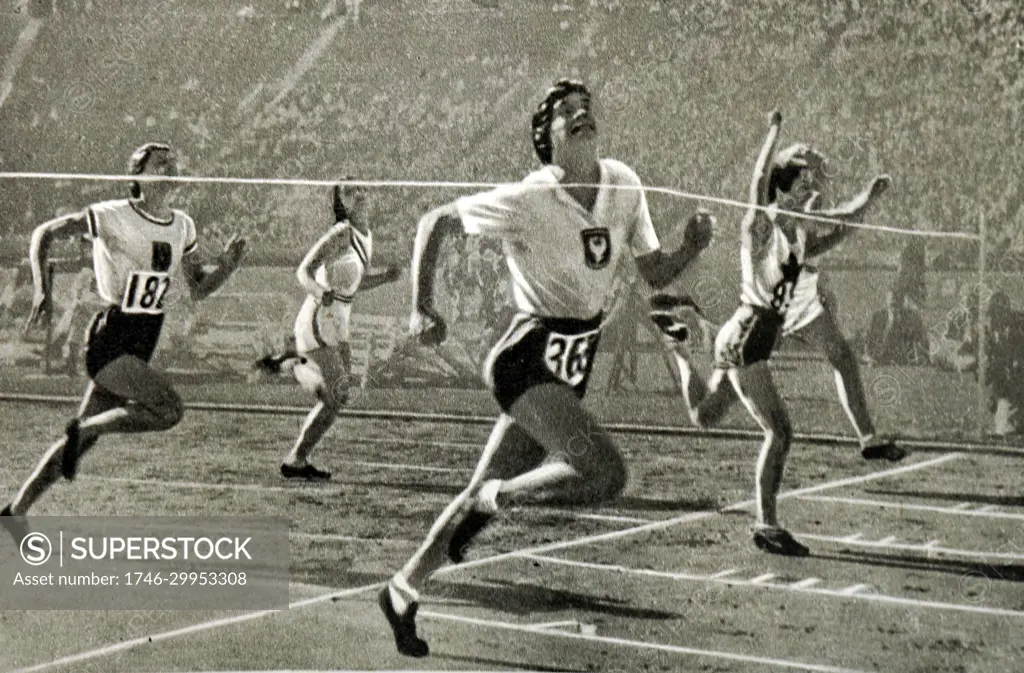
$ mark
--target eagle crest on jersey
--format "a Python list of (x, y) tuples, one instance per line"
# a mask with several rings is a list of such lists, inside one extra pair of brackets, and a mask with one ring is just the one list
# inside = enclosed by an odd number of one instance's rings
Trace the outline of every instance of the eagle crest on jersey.
[(607, 228), (602, 227), (583, 230), (581, 236), (584, 248), (584, 255), (587, 266), (592, 269), (601, 269), (607, 265), (611, 257), (611, 242), (610, 233)]

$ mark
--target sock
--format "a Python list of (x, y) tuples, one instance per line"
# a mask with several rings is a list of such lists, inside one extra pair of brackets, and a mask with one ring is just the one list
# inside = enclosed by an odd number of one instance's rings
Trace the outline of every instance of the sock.
[(419, 595), (417, 591), (410, 586), (404, 576), (400, 573), (396, 573), (388, 583), (389, 594), (396, 611), (400, 614), (404, 615), (412, 604), (419, 602)]
[(502, 481), (498, 479), (492, 479), (485, 482), (478, 493), (476, 507), (477, 511), (490, 514), (494, 514), (498, 512), (499, 508), (497, 501), (498, 494)]

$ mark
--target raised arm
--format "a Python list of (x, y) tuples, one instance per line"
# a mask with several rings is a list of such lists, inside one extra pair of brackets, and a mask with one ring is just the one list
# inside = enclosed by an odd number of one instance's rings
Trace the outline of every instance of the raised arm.
[[(855, 197), (843, 204), (835, 208), (826, 210), (809, 210), (808, 213), (849, 223), (860, 221), (877, 200), (891, 185), (891, 178), (884, 174), (875, 178), (870, 185)], [(854, 228), (840, 224), (833, 227), (832, 231), (825, 233), (810, 231), (805, 247), (807, 257), (814, 257), (829, 251), (853, 233)]]
[[(763, 207), (768, 205), (768, 190), (770, 179), (769, 165), (776, 151), (782, 117), (780, 112), (777, 110), (772, 113), (771, 124), (760, 153), (756, 161), (749, 192), (749, 201), (751, 205)], [(766, 214), (762, 211), (752, 207), (746, 213), (741, 224), (741, 246), (748, 248), (755, 259), (763, 255), (771, 236), (772, 226)]]
[(768, 195), (770, 179), (769, 165), (777, 150), (778, 138), (782, 120), (781, 111), (775, 110), (772, 114), (769, 131), (756, 162), (750, 188), (749, 199), (750, 203), (762, 206), (768, 205)]
[(43, 315), (48, 315), (52, 309), (50, 279), (45, 272), (50, 246), (53, 240), (85, 235), (89, 233), (89, 215), (83, 211), (52, 219), (38, 226), (33, 232), (30, 243), (29, 256), (34, 292), (32, 308), (25, 327), (26, 331), (34, 326)]
[(715, 222), (714, 216), (701, 208), (690, 219), (687, 224), (683, 242), (674, 252), (666, 253), (660, 248), (636, 258), (637, 270), (650, 286), (655, 289), (662, 289), (671, 283), (700, 256), (701, 252), (708, 247), (713, 237)]
[[(462, 231), (461, 219), (453, 203), (434, 210), (422, 217), (418, 222), (411, 263), (412, 297), (412, 315), (410, 321), (410, 333), (416, 335), (425, 343), (440, 343), (446, 336), (446, 328), (444, 320), (434, 308), (433, 299), (433, 285), (440, 246), (445, 236)], [(432, 322), (434, 329), (429, 331), (430, 325), (425, 324), (425, 318)]]
[(862, 218), (878, 199), (891, 185), (892, 181), (890, 175), (882, 174), (874, 179), (864, 190), (847, 202), (835, 208), (826, 210), (812, 210), (813, 214), (840, 220), (849, 223), (856, 222)]

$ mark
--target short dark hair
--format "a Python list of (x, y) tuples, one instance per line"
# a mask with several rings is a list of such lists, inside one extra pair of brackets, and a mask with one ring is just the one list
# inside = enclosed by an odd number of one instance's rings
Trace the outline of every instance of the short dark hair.
[(828, 170), (828, 159), (817, 150), (801, 143), (797, 143), (781, 151), (773, 158), (769, 173), (767, 196), (769, 202), (774, 202), (779, 192), (789, 192), (801, 171), (807, 167), (821, 172), (824, 176)]
[(535, 151), (541, 162), (546, 165), (551, 163), (553, 150), (550, 138), (550, 132), (554, 114), (554, 109), (558, 103), (573, 93), (580, 93), (590, 98), (590, 90), (584, 83), (578, 80), (564, 78), (559, 80), (547, 91), (532, 118), (532, 138)]
[[(127, 173), (130, 175), (138, 175), (143, 173), (153, 153), (160, 152), (171, 153), (173, 150), (170, 144), (162, 142), (148, 142), (135, 149), (129, 158), (127, 164)], [(141, 195), (141, 186), (137, 181), (132, 181), (129, 186), (130, 195), (134, 198), (139, 198)]]

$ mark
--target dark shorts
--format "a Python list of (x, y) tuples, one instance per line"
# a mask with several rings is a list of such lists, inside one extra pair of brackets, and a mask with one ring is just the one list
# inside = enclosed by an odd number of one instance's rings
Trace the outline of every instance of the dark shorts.
[(715, 366), (721, 368), (738, 368), (769, 360), (781, 335), (785, 316), (773, 310), (743, 304), (721, 328), (715, 340), (714, 351)]
[(86, 368), (90, 378), (94, 378), (105, 366), (123, 355), (133, 355), (149, 363), (157, 346), (163, 322), (163, 316), (143, 314), (135, 315), (123, 314), (119, 306), (110, 306), (95, 315), (88, 329), (86, 356)]
[(581, 399), (585, 394), (600, 338), (602, 314), (588, 320), (543, 318), (520, 313), (514, 317), (509, 328), (490, 353), (484, 367), (484, 378), (502, 410), (507, 412), (518, 398), (531, 388), (543, 384), (553, 383), (568, 386)]

